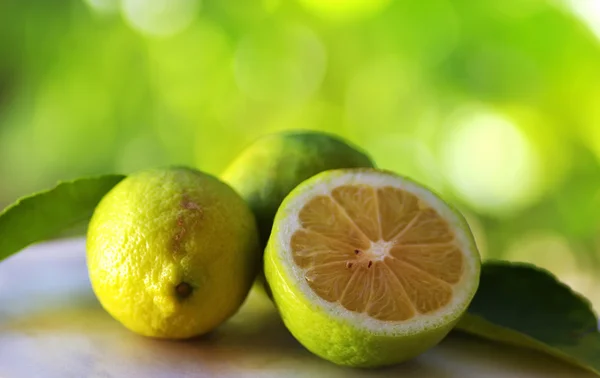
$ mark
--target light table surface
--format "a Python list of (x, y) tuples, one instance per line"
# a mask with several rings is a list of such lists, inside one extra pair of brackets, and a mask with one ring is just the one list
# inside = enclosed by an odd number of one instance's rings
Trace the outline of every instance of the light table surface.
[(148, 339), (131, 333), (114, 320), (100, 307), (90, 287), (85, 261), (85, 243), (81, 238), (36, 245), (0, 263), (0, 378), (77, 378), (96, 377), (101, 378), (234, 377), (421, 377), (436, 378), (501, 377), (594, 377), (594, 375), (536, 352), (496, 344), (464, 335), (452, 335), (439, 345), (416, 359), (392, 368), (369, 370), (342, 368), (317, 358), (304, 349), (286, 330), (269, 300), (253, 293), (238, 314), (209, 335), (190, 341), (165, 341)]

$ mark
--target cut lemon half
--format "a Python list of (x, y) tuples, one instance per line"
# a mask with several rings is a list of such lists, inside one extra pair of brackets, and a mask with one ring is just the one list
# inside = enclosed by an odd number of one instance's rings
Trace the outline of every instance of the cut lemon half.
[(466, 309), (479, 284), (480, 258), (470, 230), (462, 215), (423, 186), (392, 173), (374, 169), (350, 169), (323, 172), (302, 183), (289, 194), (279, 209), (265, 254), (265, 273), (276, 304), (288, 329), (310, 351), (337, 364), (363, 367), (389, 365), (414, 357), (438, 343), (452, 328)]

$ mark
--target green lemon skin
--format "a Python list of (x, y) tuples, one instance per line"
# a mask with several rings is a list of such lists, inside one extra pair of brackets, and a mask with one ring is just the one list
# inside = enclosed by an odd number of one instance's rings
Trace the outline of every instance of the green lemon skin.
[(365, 168), (374, 167), (374, 163), (365, 153), (341, 139), (325, 133), (313, 131), (288, 131), (262, 137), (246, 148), (229, 166), (220, 177), (232, 187), (246, 200), (256, 217), (259, 229), (262, 247), (266, 245), (271, 231), (275, 215), (281, 203), (291, 190), (305, 180), (323, 171), (342, 168)]
[(231, 188), (214, 177), (192, 169), (177, 167), (144, 171), (129, 176), (112, 189), (101, 201), (95, 211), (88, 229), (87, 246), (87, 261), (90, 279), (94, 291), (104, 309), (130, 330), (142, 335), (156, 338), (183, 339), (208, 333), (236, 312), (246, 297), (257, 274), (261, 258), (258, 240), (258, 233), (254, 217), (244, 200)]
[(436, 345), (445, 337), (458, 322), (458, 318), (442, 327), (407, 336), (400, 336), (372, 333), (358, 328), (347, 322), (332, 319), (316, 304), (311, 303), (301, 291), (289, 284), (290, 280), (272, 250), (278, 247), (274, 244), (269, 244), (265, 253), (265, 275), (268, 282), (272, 297), (279, 311), (285, 326), (304, 347), (314, 354), (337, 365), (362, 368), (372, 368), (393, 365), (406, 361), (419, 355)]

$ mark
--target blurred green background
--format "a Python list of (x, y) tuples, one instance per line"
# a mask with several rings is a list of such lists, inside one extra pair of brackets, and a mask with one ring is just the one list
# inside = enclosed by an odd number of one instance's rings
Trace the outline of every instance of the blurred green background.
[(57, 180), (108, 172), (130, 172), (157, 165), (188, 164), (218, 175), (240, 150), (259, 135), (285, 129), (317, 129), (339, 134), (367, 150), (382, 168), (394, 170), (428, 184), (466, 212), (484, 256), (533, 262), (548, 268), (600, 306), (600, 237), (600, 3), (596, 0), (429, 0), (62, 0), (1, 0), (0, 5), (0, 208), (27, 193), (52, 186)]

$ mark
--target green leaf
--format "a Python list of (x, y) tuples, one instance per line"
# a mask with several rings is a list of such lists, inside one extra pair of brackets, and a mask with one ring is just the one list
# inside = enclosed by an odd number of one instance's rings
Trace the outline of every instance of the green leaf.
[(106, 175), (96, 177), (84, 178), (58, 183), (54, 188), (21, 198), (0, 213), (0, 261), (21, 250), (31, 244), (58, 236), (75, 228), (90, 218), (97, 204), (108, 191), (125, 177), (121, 175)]
[(467, 312), (458, 325), (456, 329), (488, 339), (513, 345), (535, 349), (586, 369), (600, 375), (600, 334), (598, 330), (598, 320), (588, 301), (557, 280), (552, 274), (533, 265), (498, 261), (491, 261), (483, 264), (479, 289)]

